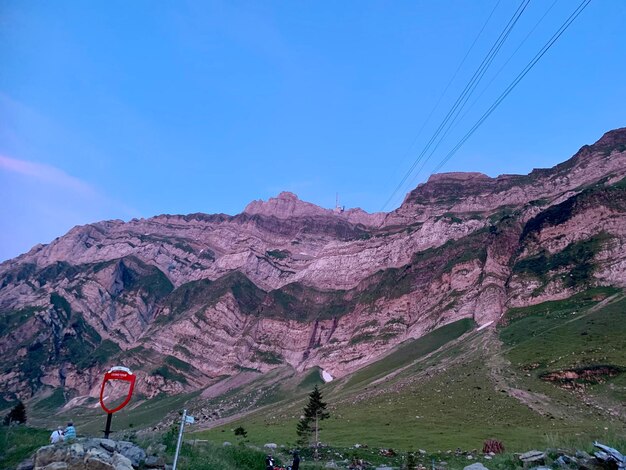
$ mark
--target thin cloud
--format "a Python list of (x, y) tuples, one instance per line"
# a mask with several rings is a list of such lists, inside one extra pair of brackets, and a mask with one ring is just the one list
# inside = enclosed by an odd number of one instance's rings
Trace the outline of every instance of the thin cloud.
[(59, 169), (49, 165), (22, 160), (12, 158), (0, 155), (0, 169), (6, 171), (16, 173), (40, 181), (53, 184), (79, 193), (83, 195), (89, 195), (93, 196), (96, 192), (90, 185), (79, 179), (70, 175)]

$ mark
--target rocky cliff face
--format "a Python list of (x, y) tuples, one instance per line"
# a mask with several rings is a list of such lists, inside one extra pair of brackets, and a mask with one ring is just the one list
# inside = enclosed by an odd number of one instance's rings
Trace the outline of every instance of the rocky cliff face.
[(407, 195), (401, 207), (390, 213), (368, 214), (360, 210), (336, 211), (322, 209), (285, 192), (267, 201), (253, 201), (240, 215), (165, 215), (126, 222), (114, 220), (76, 227), (64, 236), (0, 265), (0, 395), (24, 398), (61, 386), (77, 399), (95, 395), (103, 369), (121, 363), (134, 369), (139, 375), (139, 391), (148, 397), (163, 391), (170, 393), (207, 387), (228, 376), (251, 370), (266, 371), (286, 363), (299, 371), (318, 365), (337, 377), (354, 370), (404, 341), (461, 318), (472, 318), (480, 325), (498, 321), (507, 308), (563, 298), (594, 285), (626, 285), (626, 129), (613, 130), (560, 165), (525, 175), (505, 175), (493, 178), (478, 173), (436, 175)]

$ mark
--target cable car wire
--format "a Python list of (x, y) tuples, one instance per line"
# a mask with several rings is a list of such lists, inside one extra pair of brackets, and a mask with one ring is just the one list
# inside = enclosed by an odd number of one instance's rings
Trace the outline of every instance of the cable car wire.
[(591, 2), (591, 0), (583, 0), (574, 11), (535, 56), (504, 91), (498, 98), (464, 136), (448, 153), (439, 163), (432, 172), (435, 173), (443, 167), (454, 155), (471, 136), (484, 122), (491, 114), (530, 71), (536, 64), (540, 60)]
[(441, 93), (435, 104), (415, 136), (403, 157), (402, 160), (408, 155), (432, 117), (434, 113), (441, 103), (443, 98), (456, 78), (462, 67), (465, 63), (471, 52), (481, 36), (496, 10), (502, 0), (498, 0), (492, 9), (490, 13), (467, 51), (444, 89)]
[(486, 55), (457, 99), (425, 146), (385, 203), (382, 208), (384, 209), (403, 186), (430, 148), (437, 139), (452, 117), (459, 114), (456, 111), (461, 105), (466, 103), (492, 62), (530, 2), (530, 0), (522, 0), (520, 4)]
[(463, 121), (476, 104), (481, 99), (484, 94), (495, 80), (509, 63), (538, 27), (553, 8), (559, 0), (554, 0), (550, 6), (520, 43), (518, 46), (500, 68), (480, 93), (473, 101), (468, 108), (460, 118), (459, 122)]
[(454, 118), (452, 120), (448, 125), (442, 136), (437, 143), (431, 150), (427, 157), (423, 162), (411, 180), (411, 187), (419, 176), (427, 163), (448, 135), (457, 124), (462, 121), (471, 109), (490, 86), (499, 74), (535, 30), (548, 13), (554, 6), (558, 0), (554, 0), (552, 4), (531, 30), (525, 37), (520, 44), (494, 76), (481, 92), (477, 98), (473, 101), (463, 115), (459, 118), (460, 113), (463, 108), (469, 99), (469, 95), (464, 101), (463, 104), (455, 114)]

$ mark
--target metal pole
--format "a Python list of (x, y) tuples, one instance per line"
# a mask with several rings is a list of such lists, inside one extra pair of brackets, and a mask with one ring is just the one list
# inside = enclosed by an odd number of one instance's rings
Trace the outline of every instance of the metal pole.
[(111, 431), (111, 425), (113, 413), (108, 413), (107, 415), (107, 419), (104, 433), (104, 437), (107, 439), (108, 439)]
[(183, 412), (180, 430), (179, 433), (177, 445), (173, 464), (172, 470), (176, 470), (179, 453), (182, 441), (182, 438), (186, 419), (186, 415), (187, 411), (186, 408)]

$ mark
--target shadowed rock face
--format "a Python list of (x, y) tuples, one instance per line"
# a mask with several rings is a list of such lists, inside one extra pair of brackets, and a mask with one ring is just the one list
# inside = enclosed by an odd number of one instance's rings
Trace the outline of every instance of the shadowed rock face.
[(569, 296), (592, 285), (626, 285), (626, 128), (608, 132), (596, 144), (583, 147), (573, 158), (553, 168), (493, 178), (477, 173), (437, 174), (408, 194), (402, 206), (390, 213), (368, 214), (358, 209), (336, 212), (301, 201), (291, 192), (266, 201), (253, 201), (240, 215), (165, 215), (126, 222), (114, 220), (76, 227), (62, 237), (0, 265), (0, 395), (25, 398), (59, 385), (79, 396), (97, 395), (101, 371), (113, 365), (126, 364), (139, 374), (138, 390), (147, 396), (203, 388), (214, 383), (218, 377), (251, 370), (266, 371), (284, 364), (302, 370), (318, 365), (337, 377), (359, 368), (406, 339), (418, 337), (436, 327), (463, 318), (472, 318), (480, 325), (498, 321), (506, 309)]

